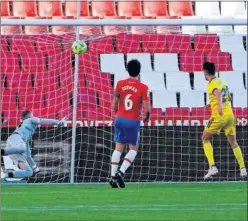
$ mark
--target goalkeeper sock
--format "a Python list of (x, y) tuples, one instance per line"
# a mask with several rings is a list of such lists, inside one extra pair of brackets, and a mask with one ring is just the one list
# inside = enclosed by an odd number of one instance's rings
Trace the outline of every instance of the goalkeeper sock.
[(124, 175), (126, 171), (127, 170), (134, 160), (137, 154), (137, 151), (133, 150), (130, 150), (126, 155), (122, 164), (120, 170)]
[(209, 167), (213, 166), (215, 163), (214, 161), (213, 150), (211, 143), (208, 141), (206, 142), (203, 143), (203, 144), (205, 156), (206, 156), (209, 164)]
[(242, 154), (241, 147), (240, 149), (239, 145), (237, 145), (233, 147), (233, 151), (237, 161), (238, 161), (240, 168), (244, 168), (245, 167), (244, 160)]
[(115, 150), (112, 155), (111, 162), (111, 176), (114, 177), (115, 177), (115, 175), (117, 171), (120, 160), (121, 152)]

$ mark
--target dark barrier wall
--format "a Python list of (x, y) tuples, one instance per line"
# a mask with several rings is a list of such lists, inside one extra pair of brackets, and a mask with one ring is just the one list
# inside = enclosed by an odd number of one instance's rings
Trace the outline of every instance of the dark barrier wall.
[[(200, 137), (204, 127), (181, 127), (144, 127), (141, 132), (139, 152), (135, 160), (135, 162), (126, 175), (125, 179), (132, 182), (143, 181), (151, 182), (152, 181), (201, 181), (204, 174), (208, 167), (203, 151)], [(109, 175), (111, 154), (114, 148), (112, 128), (107, 127), (85, 128), (77, 128), (75, 163), (75, 182), (106, 182)], [(71, 140), (71, 128), (63, 128), (59, 129), (47, 128), (42, 128), (34, 135), (34, 146), (32, 150), (35, 159), (42, 171), (39, 177), (32, 177), (28, 182), (69, 182), (70, 166)], [(213, 137), (213, 142), (216, 164), (221, 172), (214, 180), (219, 181), (230, 180), (240, 180), (239, 175), (239, 169), (234, 157), (233, 153), (226, 140), (224, 134)], [(248, 165), (247, 138), (247, 127), (237, 127), (237, 137), (245, 158), (246, 165)], [(2, 133), (2, 139), (4, 142), (7, 138), (8, 132), (7, 128), (3, 128)]]

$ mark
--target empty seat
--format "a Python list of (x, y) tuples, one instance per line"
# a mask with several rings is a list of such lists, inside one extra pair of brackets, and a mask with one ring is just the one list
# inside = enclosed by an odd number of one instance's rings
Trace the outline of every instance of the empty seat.
[(84, 90), (79, 90), (78, 95), (78, 106), (83, 108), (96, 107), (97, 105), (96, 95), (95, 91), (91, 90), (86, 90), (82, 89)]
[[(233, 26), (231, 25), (227, 25), (223, 26), (219, 25), (208, 25), (208, 33), (212, 34), (211, 33), (215, 34), (218, 33), (218, 35), (221, 35), (219, 36), (223, 35), (232, 34), (233, 32)], [(223, 19), (223, 17), (211, 17), (211, 19), (218, 19), (216, 20), (220, 19), (219, 20)], [(227, 19), (232, 19), (231, 17), (229, 18), (224, 18)]]
[(3, 126), (10, 127), (14, 128), (20, 124), (21, 115), (21, 111), (15, 110), (16, 109), (11, 109), (9, 110), (3, 111), (4, 115), (4, 117), (8, 119), (7, 123)]
[(9, 39), (8, 37), (11, 48), (12, 53), (13, 52), (24, 53), (35, 53), (35, 39), (30, 36), (25, 36), (25, 35), (23, 36), (10, 36)]
[(34, 1), (14, 1), (13, 0), (12, 5), (13, 16), (22, 17), (33, 17), (37, 16), (36, 2)]
[[(74, 26), (68, 26), (70, 25), (66, 26), (67, 25), (63, 26), (52, 26), (52, 33), (56, 35), (60, 35), (70, 33), (74, 33), (76, 29)], [(64, 17), (57, 17), (57, 19), (61, 19)]]
[(190, 51), (186, 52), (180, 53), (180, 70), (183, 71), (189, 72), (200, 71), (202, 70), (202, 65), (204, 62), (204, 53), (201, 51)]
[(247, 52), (245, 51), (241, 52), (242, 51), (238, 52), (233, 52), (232, 55), (232, 62), (233, 70), (242, 71), (247, 70)]
[(234, 92), (233, 95), (233, 107), (238, 107), (247, 108), (247, 91), (243, 91), (245, 92)]
[[(102, 72), (113, 73), (118, 75), (118, 73), (122, 73), (126, 71), (125, 66), (124, 58), (124, 54), (101, 54), (100, 56), (100, 60), (101, 70)], [(116, 65), (113, 65), (114, 64)]]
[[(188, 34), (192, 35), (197, 34), (203, 34), (207, 33), (206, 26), (204, 25), (195, 25), (197, 26), (191, 25), (192, 26), (183, 25), (182, 28), (182, 33), (184, 34)], [(202, 17), (198, 16), (183, 16), (182, 19), (203, 19)]]
[(195, 50), (208, 51), (219, 51), (219, 49), (218, 36), (215, 34), (205, 34), (207, 35), (201, 34), (196, 34), (194, 37), (194, 48)]
[(188, 1), (190, 2), (170, 2), (169, 0), (168, 4), (169, 10), (170, 15), (173, 16), (192, 16), (194, 15), (192, 6), (192, 2)]
[(229, 17), (243, 16), (247, 16), (247, 13), (245, 9), (245, 3), (244, 1), (240, 1), (226, 2), (224, 1), (223, 3), (221, 0), (221, 16)]
[(110, 109), (113, 98), (113, 96), (114, 92), (112, 91), (113, 92), (98, 91), (99, 101), (100, 107), (104, 109)]
[(38, 1), (38, 15), (42, 17), (48, 17), (59, 16), (63, 16), (62, 5), (60, 1), (46, 1), (48, 2), (42, 1)]
[[(111, 115), (111, 110), (106, 108), (89, 108), (91, 109), (83, 110), (83, 117), (84, 119), (93, 120), (111, 120), (112, 116)], [(101, 126), (100, 124), (99, 126)]]
[(19, 60), (18, 62), (19, 57), (18, 53), (13, 53), (2, 51), (1, 50), (1, 54), (0, 59), (1, 63), (0, 67), (1, 73), (9, 73), (20, 72), (21, 68), (20, 69)]
[(241, 118), (245, 117), (243, 110), (243, 108), (236, 107), (238, 108), (233, 108), (233, 112), (236, 118)]
[(245, 50), (243, 43), (243, 36), (241, 35), (236, 35), (232, 34), (234, 35), (221, 35), (219, 36), (219, 40), (220, 50), (224, 52), (234, 53), (235, 52), (239, 52), (243, 53)]
[(19, 94), (19, 98), (20, 108), (23, 109), (28, 109), (35, 110), (40, 109), (45, 107), (44, 104), (44, 97), (42, 91), (38, 90), (33, 90), (28, 92), (24, 91), (20, 91)]
[(163, 53), (168, 52), (167, 46), (166, 37), (165, 35), (151, 34), (144, 34), (146, 35), (142, 35), (142, 47), (144, 52), (151, 53)]
[(111, 82), (111, 75), (108, 73), (101, 73), (98, 75), (88, 75), (86, 76), (86, 80), (87, 88), (90, 89), (94, 90), (99, 91), (111, 92), (113, 90)]
[(144, 1), (143, 4), (143, 11), (145, 16), (150, 16), (154, 17), (161, 16), (168, 16), (168, 11), (166, 6), (166, 2), (162, 1), (161, 2), (159, 1), (151, 1), (153, 2)]
[[(136, 35), (132, 34), (121, 33), (116, 36), (116, 51), (119, 53), (137, 53), (141, 52), (140, 41), (140, 35)], [(119, 3), (121, 3), (120, 1)]]
[[(112, 36), (122, 33), (128, 32), (129, 30), (128, 26), (110, 26), (104, 25), (103, 28), (103, 33), (106, 35), (112, 35)], [(108, 16), (108, 19), (125, 19), (125, 16)]]
[(141, 2), (139, 1), (134, 1), (132, 2), (128, 1), (129, 2), (118, 1), (117, 4), (118, 15), (121, 16), (131, 17), (136, 16), (143, 16), (142, 11)]
[[(160, 26), (156, 26), (157, 35), (158, 34), (176, 34), (181, 33), (181, 28), (180, 26), (176, 26), (162, 25)], [(179, 17), (177, 16), (158, 16), (157, 19), (179, 19)]]
[(232, 70), (231, 61), (231, 57), (229, 53), (227, 52), (223, 52), (213, 51), (215, 52), (210, 52), (206, 54), (206, 59), (208, 62), (212, 62), (215, 63), (216, 69), (216, 71), (230, 71)]
[(207, 82), (203, 73), (204, 72), (194, 72), (194, 90), (203, 91), (207, 90), (206, 89)]
[[(76, 1), (66, 0), (65, 3), (65, 14), (66, 16), (70, 16), (77, 17), (77, 6), (78, 2)], [(85, 16), (85, 17), (90, 15), (89, 13), (89, 9), (88, 2), (84, 1), (80, 1), (81, 8), (80, 11), (80, 16)]]
[(229, 90), (230, 91), (234, 92), (238, 91), (242, 91), (241, 92), (245, 90), (244, 83), (243, 72), (235, 71), (231, 71), (233, 72), (219, 72), (219, 75), (222, 80), (227, 83)]
[(1, 97), (0, 97), (2, 104), (2, 110), (5, 111), (10, 111), (12, 109), (16, 109), (17, 107), (17, 91), (15, 90), (7, 90), (5, 89), (1, 91)]
[(95, 16), (103, 17), (108, 16), (116, 16), (115, 3), (114, 1), (92, 1), (91, 3), (91, 7), (92, 15)]
[(145, 84), (149, 87), (149, 90), (165, 90), (165, 83), (164, 74), (155, 73), (151, 72), (153, 73), (142, 73), (142, 75), (140, 77), (141, 82)]
[(103, 37), (99, 39), (93, 40), (89, 42), (89, 49), (92, 53), (92, 51), (97, 53), (98, 54), (106, 54), (110, 53), (110, 54), (114, 52), (112, 37), (110, 36), (106, 36), (108, 37)]
[(20, 26), (1, 26), (1, 35), (11, 35), (22, 34), (22, 27)]
[[(156, 30), (154, 26), (131, 26), (131, 28), (130, 32), (133, 34), (143, 35), (148, 34), (152, 34), (156, 33)], [(134, 19), (152, 19), (152, 17), (145, 17), (141, 16), (137, 16), (135, 17), (131, 17)]]
[(166, 38), (167, 39), (168, 51), (171, 53), (177, 53), (185, 51), (189, 51), (192, 50), (191, 44), (191, 40), (190, 35), (167, 35)]
[(154, 69), (155, 71), (163, 73), (167, 71), (179, 71), (178, 56), (177, 54), (173, 53), (155, 53), (154, 56)]
[(37, 91), (41, 91), (46, 92), (57, 90), (59, 89), (59, 82), (58, 75), (56, 75), (52, 73), (36, 73), (34, 77), (34, 87)]
[(28, 90), (32, 90), (32, 86), (31, 75), (26, 73), (15, 74), (9, 73), (8, 72), (7, 77), (8, 87), (12, 89), (24, 90), (24, 91)]
[(178, 91), (178, 92), (184, 90), (191, 90), (189, 74), (188, 72), (166, 72), (166, 86), (167, 90), (171, 90)]
[(8, 1), (1, 1), (0, 3), (1, 15), (0, 13), (1, 17), (4, 16), (10, 16), (9, 3)]
[(195, 13), (197, 16), (201, 16), (205, 18), (208, 18), (212, 16), (220, 16), (219, 1), (209, 2), (210, 1), (206, 2), (199, 1), (195, 3)]
[(193, 118), (201, 119), (201, 118), (205, 119), (209, 119), (211, 115), (211, 110), (209, 109), (207, 109), (203, 107), (195, 108), (193, 107), (191, 110), (191, 114)]
[(129, 60), (137, 59), (141, 64), (141, 72), (153, 72), (151, 64), (151, 55), (148, 53), (131, 53), (127, 54), (127, 62), (131, 61)]
[(99, 74), (100, 71), (99, 62), (98, 54), (94, 53), (90, 52), (92, 53), (87, 52), (89, 53), (85, 53), (79, 56), (79, 71), (80, 71), (86, 74)]
[(190, 107), (188, 108), (197, 107), (203, 107), (205, 106), (204, 97), (204, 93), (201, 91), (182, 91), (184, 92), (180, 92), (180, 107)]
[(165, 111), (165, 108), (170, 107), (178, 107), (177, 100), (176, 92), (172, 91), (160, 90), (156, 90), (158, 91), (153, 91), (152, 95), (153, 101), (153, 107), (160, 108), (162, 108), (163, 111)]
[(166, 116), (169, 117), (181, 118), (184, 117), (182, 118), (189, 117), (190, 115), (190, 109), (186, 107), (182, 108), (177, 108), (179, 107), (174, 108), (170, 107), (168, 108), (166, 108)]
[[(103, 34), (102, 31), (102, 27), (100, 26), (92, 26), (88, 25), (90, 26), (80, 26), (80, 34), (84, 36), (84, 37), (87, 36), (96, 35), (98, 36)], [(99, 17), (79, 17), (82, 19), (99, 19)]]
[(7, 38), (6, 37), (8, 36), (1, 36), (0, 41), (0, 46), (1, 52), (0, 53), (4, 53), (8, 51), (9, 50), (9, 46), (7, 44)]
[(34, 53), (30, 52), (31, 53), (26, 52), (22, 52), (20, 53), (22, 65), (22, 70), (28, 72), (40, 72), (47, 71), (46, 67), (46, 63), (45, 56), (41, 53), (37, 53), (39, 52)]

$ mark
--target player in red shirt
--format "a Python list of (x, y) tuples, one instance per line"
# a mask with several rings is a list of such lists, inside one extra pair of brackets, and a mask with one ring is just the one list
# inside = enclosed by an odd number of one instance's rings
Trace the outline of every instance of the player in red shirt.
[[(127, 69), (130, 77), (127, 79), (118, 81), (115, 92), (114, 99), (112, 105), (112, 109), (116, 112), (115, 127), (115, 138), (116, 146), (115, 150), (112, 155), (111, 164), (111, 176), (110, 183), (111, 187), (115, 188), (119, 187), (124, 189), (125, 185), (123, 178), (126, 171), (131, 164), (134, 160), (137, 154), (137, 148), (139, 139), (140, 127), (140, 116), (143, 104), (145, 110), (146, 116), (143, 122), (148, 122), (150, 115), (150, 103), (148, 86), (144, 84), (139, 81), (139, 76), (141, 68), (141, 63), (137, 60), (130, 60), (127, 65)], [(124, 160), (118, 172), (117, 171), (120, 160), (121, 155), (125, 145), (129, 145), (129, 151), (124, 158)]]

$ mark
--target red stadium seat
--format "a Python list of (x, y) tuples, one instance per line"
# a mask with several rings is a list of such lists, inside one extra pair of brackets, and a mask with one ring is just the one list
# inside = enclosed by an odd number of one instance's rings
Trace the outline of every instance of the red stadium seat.
[(93, 120), (111, 120), (112, 116), (110, 115), (112, 114), (110, 109), (102, 108), (90, 108), (92, 109), (83, 110), (83, 115), (84, 119)]
[(20, 72), (21, 69), (20, 68), (18, 60), (19, 59), (18, 55), (19, 57), (18, 53), (13, 53), (1, 51), (1, 54), (0, 59), (1, 63), (0, 67), (1, 73), (7, 73)]
[(194, 37), (194, 48), (195, 50), (210, 51), (219, 51), (219, 49), (218, 36), (215, 34), (196, 34)]
[(165, 35), (149, 34), (145, 34), (147, 35), (142, 35), (142, 46), (143, 52), (152, 53), (150, 54), (157, 53), (167, 53), (168, 51), (166, 37)]
[(168, 51), (171, 53), (177, 53), (187, 51), (191, 51), (192, 49), (191, 44), (191, 40), (190, 35), (167, 35), (166, 38), (167, 39)]
[(89, 90), (79, 89), (78, 96), (78, 104), (79, 108), (85, 109), (86, 107), (86, 109), (92, 107), (97, 107), (97, 101), (96, 92), (93, 90)]
[(13, 127), (13, 128), (19, 125), (21, 121), (21, 112), (15, 109), (8, 109), (10, 110), (6, 110), (4, 111), (3, 109), (4, 117), (4, 118), (8, 119), (7, 123), (3, 126), (8, 127)]
[(45, 56), (41, 53), (35, 52), (37, 53), (27, 52), (22, 52), (20, 53), (22, 65), (22, 71), (29, 72), (40, 72), (47, 71), (46, 64)]
[(248, 119), (248, 108), (244, 108), (243, 111), (243, 117), (247, 119)]
[(244, 116), (243, 108), (233, 108), (233, 112), (235, 116), (239, 118), (243, 118)]
[(99, 101), (100, 107), (109, 109), (111, 106), (112, 101), (114, 92), (113, 91), (109, 92), (102, 91), (98, 91)]
[(206, 59), (207, 61), (215, 63), (216, 67), (216, 71), (232, 71), (231, 61), (231, 57), (229, 53), (227, 52), (222, 52), (214, 51), (206, 54)]
[(190, 115), (190, 109), (185, 107), (183, 108), (166, 108), (166, 117), (174, 117), (178, 118), (185, 117), (189, 117)]
[(136, 1), (130, 2), (131, 1), (126, 2), (122, 1), (118, 1), (117, 3), (118, 15), (121, 16), (131, 17), (136, 16), (143, 16), (142, 10), (141, 3), (140, 1)]
[(35, 36), (36, 44), (36, 48), (38, 52), (43, 52), (48, 55), (52, 55), (53, 56), (59, 54), (61, 51), (61, 38), (59, 35), (47, 34), (45, 35), (39, 35)]
[(111, 36), (106, 36), (108, 37), (104, 37), (99, 39), (93, 40), (89, 42), (89, 48), (91, 52), (94, 52), (98, 54), (106, 54), (113, 53), (114, 51), (113, 44), (113, 40)]
[(17, 35), (19, 36), (10, 36), (9, 38), (9, 42), (11, 47), (11, 51), (13, 52), (24, 53), (35, 53), (35, 39), (30, 36), (22, 35), (23, 36)]
[(171, 16), (192, 16), (194, 15), (192, 6), (192, 2), (188, 1), (189, 2), (173, 2), (169, 1), (168, 4), (169, 12)]
[(82, 55), (79, 56), (79, 71), (85, 73), (86, 75), (89, 74), (99, 74), (100, 72), (99, 61), (98, 54), (96, 53), (91, 53), (87, 52)]
[[(25, 34), (30, 35), (48, 34), (49, 32), (49, 27), (47, 26), (26, 26), (24, 27), (25, 33)], [(45, 19), (47, 18), (41, 17), (32, 17), (32, 19)]]
[[(70, 16), (77, 17), (77, 1), (66, 0), (65, 3), (65, 14), (66, 16)], [(81, 5), (80, 16), (84, 16), (85, 17), (90, 16), (89, 12), (89, 8), (88, 3), (87, 1), (81, 1), (80, 3)]]
[[(103, 31), (105, 35), (116, 35), (120, 33), (123, 33), (129, 31), (128, 28), (129, 27), (121, 26), (103, 26)], [(108, 16), (108, 19), (125, 19), (125, 16)]]
[(4, 111), (8, 111), (14, 109), (14, 111), (17, 107), (17, 91), (15, 90), (9, 90), (3, 89), (5, 90), (2, 90), (1, 94), (2, 110)]
[(12, 5), (13, 16), (22, 17), (33, 17), (37, 16), (36, 2), (34, 1), (14, 1), (13, 0)]
[(24, 110), (25, 109), (37, 110), (42, 109), (45, 107), (44, 104), (44, 96), (42, 92), (43, 91), (37, 90), (33, 90), (28, 92), (26, 91), (20, 91), (19, 94), (19, 102), (20, 108)]
[[(22, 27), (20, 26), (1, 26), (1, 35), (9, 35), (22, 34)], [(13, 18), (12, 16), (11, 18)]]
[[(60, 87), (68, 92), (72, 92), (73, 91), (74, 81), (74, 70), (70, 68), (66, 68), (66, 69), (62, 71), (63, 70), (59, 71), (59, 70), (54, 72), (55, 74), (54, 76), (57, 82), (58, 77), (60, 77)], [(58, 73), (60, 74), (57, 74)]]
[(9, 3), (8, 1), (0, 1), (0, 7), (1, 15), (0, 13), (1, 17), (4, 16), (10, 16)]
[[(176, 34), (181, 33), (181, 27), (179, 26), (156, 26), (156, 30), (158, 34)], [(158, 16), (157, 19), (181, 19), (177, 16)]]
[(141, 52), (140, 41), (140, 35), (136, 35), (132, 34), (121, 33), (116, 36), (116, 51), (119, 53), (137, 53)]
[(32, 90), (32, 86), (31, 75), (26, 73), (22, 73), (16, 74), (8, 73), (7, 76), (8, 87), (12, 89), (16, 89), (25, 91), (29, 90), (28, 91)]
[(47, 18), (55, 16), (63, 16), (62, 6), (61, 1), (38, 1), (38, 15), (42, 17), (47, 17)]
[(200, 51), (190, 51), (186, 52), (180, 53), (180, 70), (183, 71), (188, 72), (201, 71), (202, 69), (202, 65), (204, 62), (204, 53)]
[(6, 36), (1, 36), (0, 39), (0, 45), (1, 53), (7, 52), (8, 50), (8, 48)]
[[(104, 34), (102, 32), (102, 27), (100, 26), (80, 26), (80, 34), (85, 37), (86, 36), (96, 35), (100, 35)], [(94, 16), (91, 16), (87, 17), (81, 17), (81, 19), (101, 19), (98, 17)]]
[(92, 1), (91, 3), (91, 7), (92, 15), (95, 16), (103, 17), (110, 16), (116, 16), (115, 2), (113, 1)]
[[(131, 31), (129, 31), (133, 34), (144, 35), (142, 34), (156, 33), (155, 28), (154, 26), (131, 26)], [(146, 17), (140, 16), (131, 17), (134, 19), (151, 19), (154, 17)]]
[(37, 91), (41, 90), (39, 91), (47, 92), (57, 90), (59, 89), (59, 86), (58, 75), (56, 75), (52, 73), (36, 73), (34, 77), (34, 87)]
[(201, 118), (205, 119), (209, 119), (211, 115), (211, 110), (209, 109), (207, 109), (203, 107), (204, 108), (193, 108), (191, 109), (191, 113), (192, 117), (198, 118), (199, 119), (203, 119)]
[(155, 1), (147, 2), (149, 1), (144, 1), (143, 4), (143, 11), (145, 16), (150, 16), (154, 17), (161, 16), (168, 16), (168, 12), (166, 4), (167, 3), (163, 1), (159, 2), (161, 1)]
[(108, 73), (101, 73), (98, 75), (86, 75), (87, 88), (94, 90), (107, 92), (111, 92), (113, 89), (111, 82), (111, 75)]

